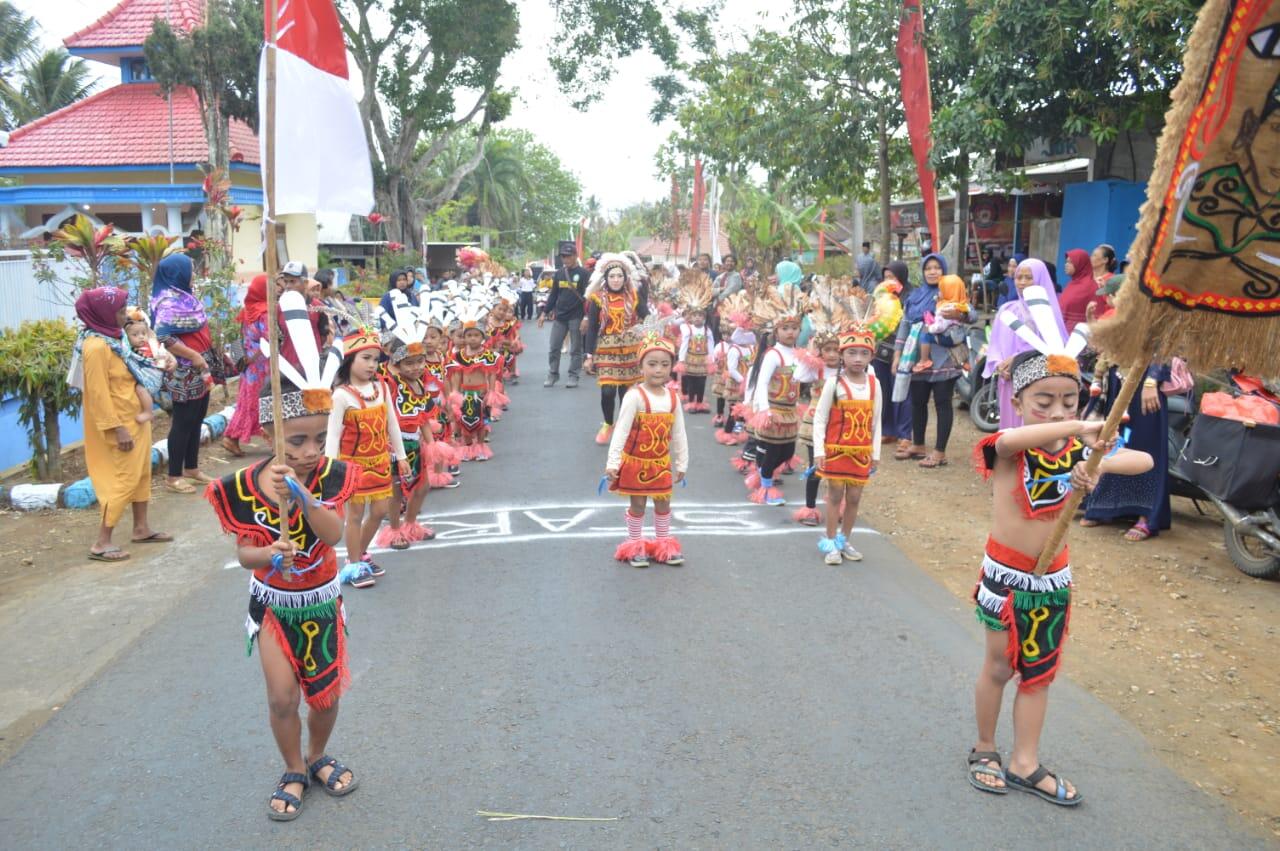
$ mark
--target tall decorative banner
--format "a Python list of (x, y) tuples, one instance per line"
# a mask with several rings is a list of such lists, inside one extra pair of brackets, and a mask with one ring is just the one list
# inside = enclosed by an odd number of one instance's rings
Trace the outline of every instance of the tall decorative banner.
[[(357, 101), (349, 86), (346, 49), (339, 19), (332, 0), (290, 0), (278, 4), (275, 23), (275, 152), (273, 214), (329, 212), (367, 214), (374, 206), (371, 163)], [(259, 72), (260, 92), (267, 92), (267, 56), (273, 30), (271, 18), (273, 2), (265, 4), (265, 42)], [(260, 96), (259, 107), (263, 164), (268, 161), (266, 154), (268, 100)]]
[(579, 263), (583, 262), (583, 257), (585, 237), (585, 232), (587, 227), (588, 221), (587, 217), (582, 217), (579, 221), (575, 241), (576, 253)]
[(896, 54), (901, 67), (900, 85), (909, 138), (916, 166), (926, 217), (934, 247), (941, 247), (942, 241), (939, 226), (939, 214), (935, 173), (928, 163), (931, 141), (932, 110), (927, 56), (924, 44), (924, 24), (920, 0), (903, 0), (903, 10), (896, 45)]
[(671, 252), (672, 256), (678, 259), (680, 256), (679, 250), (680, 240), (680, 224), (679, 201), (680, 196), (677, 176), (673, 173), (671, 179), (671, 199), (672, 221), (672, 243)]
[(695, 159), (690, 211), (691, 254), (695, 255), (704, 251), (700, 243), (702, 210), (705, 198), (705, 187), (703, 175), (703, 165), (701, 159)]
[(720, 264), (723, 260), (720, 250), (720, 200), (723, 188), (714, 173), (708, 181), (708, 208), (710, 228), (710, 235), (712, 244), (710, 250), (713, 264)]
[(1136, 238), (1130, 252), (1131, 265), (1122, 290), (1115, 319), (1100, 324), (1095, 333), (1096, 344), (1122, 364), (1148, 355), (1161, 360), (1176, 354), (1202, 369), (1238, 367), (1270, 377), (1280, 372), (1280, 0), (1210, 0), (1202, 8), (1188, 43), (1183, 75), (1172, 96)]

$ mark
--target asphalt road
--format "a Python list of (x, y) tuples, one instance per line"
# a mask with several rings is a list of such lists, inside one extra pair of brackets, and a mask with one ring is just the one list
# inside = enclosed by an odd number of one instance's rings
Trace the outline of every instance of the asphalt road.
[[(282, 767), (270, 736), (258, 660), (244, 658), (245, 575), (224, 567), (233, 550), (226, 539), (203, 555), (208, 568), (200, 585), (90, 682), (5, 765), (0, 786), (0, 844), (7, 848), (202, 847), (643, 848), (979, 847), (1212, 848), (1268, 847), (1243, 821), (1163, 767), (1134, 728), (1065, 679), (1054, 685), (1043, 760), (1071, 778), (1088, 799), (1078, 810), (1062, 810), (1025, 795), (992, 796), (973, 791), (965, 781), (964, 756), (973, 741), (972, 684), (983, 637), (968, 605), (945, 592), (877, 533), (874, 484), (864, 500), (863, 563), (836, 568), (822, 566), (812, 530), (798, 531), (786, 510), (749, 505), (706, 416), (690, 417), (693, 460), (689, 487), (677, 493), (676, 532), (685, 544), (686, 567), (635, 570), (610, 561), (622, 528), (621, 501), (595, 495), (605, 452), (590, 441), (599, 419), (594, 387), (542, 389), (543, 335), (530, 329), (525, 383), (511, 390), (513, 409), (495, 430), (493, 462), (467, 465), (463, 488), (432, 495), (425, 510), (441, 538), (416, 550), (380, 556), (389, 573), (374, 589), (347, 593), (353, 678), (329, 751), (359, 773), (362, 787), (347, 799), (310, 794), (299, 821), (271, 824), (263, 809)], [(484, 821), (477, 810), (617, 819), (609, 822)], [(1007, 753), (1011, 737), (1007, 709), (999, 741)], [(213, 516), (204, 510), (192, 522), (212, 528)]]

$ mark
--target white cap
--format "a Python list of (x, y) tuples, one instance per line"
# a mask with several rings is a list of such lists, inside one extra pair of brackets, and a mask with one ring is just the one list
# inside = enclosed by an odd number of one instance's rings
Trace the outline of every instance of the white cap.
[(305, 265), (299, 261), (294, 260), (286, 263), (280, 273), (284, 275), (301, 278), (308, 278), (308, 271)]

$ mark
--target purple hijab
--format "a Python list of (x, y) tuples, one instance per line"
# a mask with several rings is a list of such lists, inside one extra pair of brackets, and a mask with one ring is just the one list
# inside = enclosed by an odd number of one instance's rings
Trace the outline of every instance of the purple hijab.
[[(1017, 298), (1001, 307), (993, 321), (987, 351), (987, 360), (983, 375), (988, 377), (994, 373), (1001, 362), (1020, 353), (1031, 350), (1031, 346), (1016, 335), (1001, 317), (1008, 312), (1034, 329), (1035, 324), (1026, 305), (1022, 292), (1015, 288)], [(1016, 269), (1031, 269), (1034, 284), (1043, 288), (1054, 313), (1058, 332), (1065, 342), (1067, 334), (1058, 300), (1058, 296), (1047, 268), (1042, 261), (1032, 258), (1021, 262)]]

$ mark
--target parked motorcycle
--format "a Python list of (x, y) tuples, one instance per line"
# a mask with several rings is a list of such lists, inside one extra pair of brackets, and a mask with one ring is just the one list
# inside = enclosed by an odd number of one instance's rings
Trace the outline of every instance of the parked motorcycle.
[[(1199, 414), (1188, 396), (1171, 396), (1169, 400), (1169, 481), (1172, 494), (1192, 499), (1200, 511), (1200, 502), (1211, 502), (1223, 517), (1225, 547), (1236, 568), (1254, 578), (1280, 578), (1280, 427), (1229, 420)], [(1233, 393), (1249, 387), (1233, 376)]]
[(991, 433), (998, 429), (1000, 415), (996, 381), (994, 377), (988, 378), (983, 377), (987, 359), (986, 355), (990, 326), (974, 325), (967, 330), (968, 369), (962, 372), (956, 386), (956, 395), (958, 406), (968, 408), (971, 421), (980, 431)]

